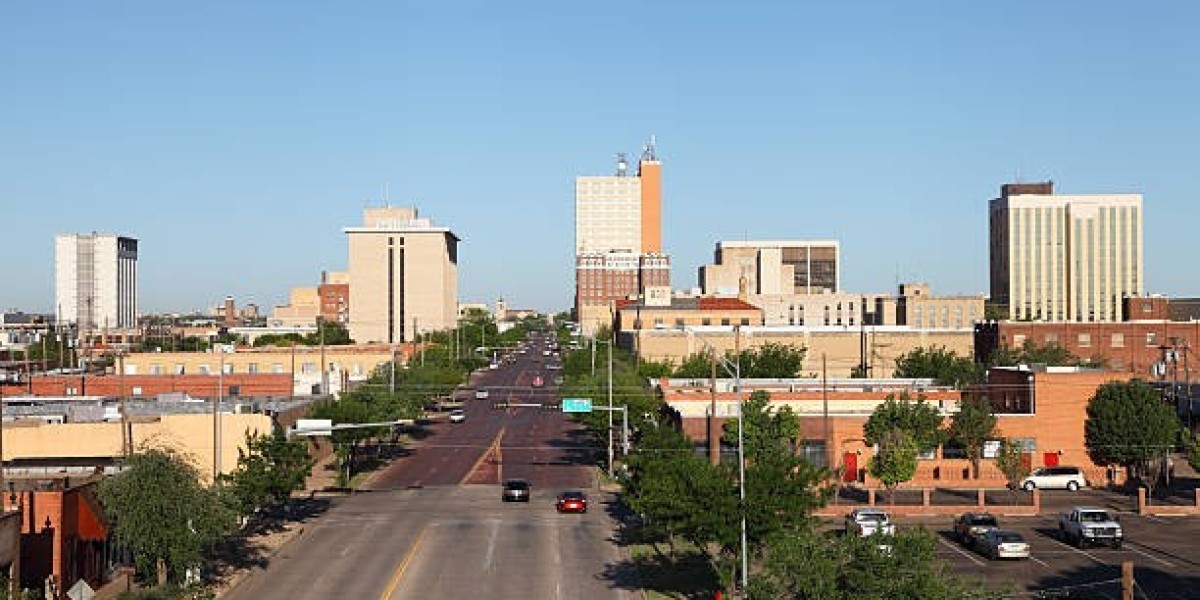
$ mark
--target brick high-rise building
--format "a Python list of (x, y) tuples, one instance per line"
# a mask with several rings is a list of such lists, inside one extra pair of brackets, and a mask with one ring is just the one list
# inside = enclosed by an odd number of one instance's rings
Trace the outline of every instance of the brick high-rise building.
[(625, 155), (619, 155), (615, 174), (610, 176), (582, 176), (576, 178), (575, 192), (576, 260), (576, 316), (585, 332), (592, 333), (598, 326), (610, 323), (613, 316), (613, 304), (616, 300), (644, 294), (647, 287), (670, 287), (670, 258), (662, 252), (661, 219), (661, 163), (656, 156), (653, 139), (645, 147), (635, 174), (630, 174)]
[(1001, 196), (989, 202), (991, 302), (1007, 306), (1008, 319), (1032, 321), (1112, 322), (1124, 320), (1122, 298), (1142, 295), (1144, 285), (1142, 199), (1141, 194), (1055, 195), (1052, 182), (1002, 185)]

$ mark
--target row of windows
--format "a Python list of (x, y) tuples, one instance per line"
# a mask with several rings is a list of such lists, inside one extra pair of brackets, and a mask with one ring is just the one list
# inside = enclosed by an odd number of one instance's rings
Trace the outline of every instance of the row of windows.
[[(688, 325), (687, 319), (681, 318), (674, 318), (674, 326), (678, 328), (684, 327)], [(653, 326), (656, 328), (661, 328), (665, 326), (665, 320), (660, 317), (653, 318)], [(714, 318), (705, 317), (700, 320), (700, 325), (707, 326), (714, 325)], [(729, 326), (734, 324), (732, 318), (721, 318), (718, 323), (723, 326)], [(750, 326), (751, 322), (750, 318), (741, 318), (737, 324), (744, 326)], [(640, 319), (635, 319), (634, 324), (634, 329), (641, 329), (644, 322)]]
[[(1110, 336), (1110, 342), (1109, 347), (1114, 348), (1125, 348), (1125, 333), (1112, 333)], [(1076, 345), (1080, 347), (1091, 347), (1093, 344), (1093, 337), (1091, 333), (1079, 333), (1076, 337)], [(1158, 333), (1154, 332), (1146, 332), (1143, 337), (1145, 346), (1150, 347), (1157, 347), (1159, 343)], [(1057, 333), (1046, 333), (1043, 339), (1045, 344), (1061, 344), (1062, 342)], [(1028, 338), (1023, 334), (1013, 334), (1013, 346), (1022, 346)]]
[[(283, 363), (271, 363), (268, 371), (261, 370), (259, 363), (246, 363), (243, 373), (248, 374), (270, 373), (275, 374), (284, 374), (289, 372)], [(316, 362), (302, 362), (297, 365), (297, 373), (318, 373), (318, 367)], [(215, 375), (218, 371), (208, 364), (198, 364), (195, 373), (203, 375)], [(165, 375), (164, 366), (160, 364), (149, 364), (149, 375)], [(182, 363), (175, 363), (171, 368), (170, 373), (176, 375), (187, 374), (187, 367)], [(360, 362), (348, 365), (351, 375), (364, 375), (364, 367)], [(238, 372), (233, 364), (227, 363), (223, 365), (223, 374), (234, 374)], [(138, 375), (138, 365), (125, 365), (125, 371), (126, 375)], [(347, 366), (332, 361), (329, 366), (330, 372), (337, 372)]]

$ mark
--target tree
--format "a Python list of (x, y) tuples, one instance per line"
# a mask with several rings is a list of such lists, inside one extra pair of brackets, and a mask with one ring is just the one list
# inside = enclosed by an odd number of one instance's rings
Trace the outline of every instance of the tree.
[(171, 450), (149, 449), (138, 452), (127, 459), (122, 472), (101, 482), (98, 494), (106, 514), (113, 524), (113, 533), (117, 541), (133, 553), (139, 573), (155, 572), (158, 584), (184, 581), (186, 570), (200, 564), (202, 549), (233, 528), (233, 514), (220, 500), (214, 490), (201, 485), (199, 471), (183, 457)]
[(712, 373), (712, 358), (710, 354), (706, 353), (694, 353), (686, 357), (679, 366), (675, 368), (673, 376), (679, 378), (699, 379), (703, 378), (706, 379), (711, 377)]
[(995, 437), (997, 419), (992, 410), (991, 404), (986, 399), (976, 398), (968, 398), (961, 401), (959, 412), (952, 416), (948, 434), (950, 438), (957, 441), (966, 449), (967, 457), (971, 461), (974, 479), (978, 479), (980, 475), (980, 466), (985, 442)]
[(970, 584), (954, 576), (936, 555), (938, 541), (936, 535), (924, 529), (898, 531), (888, 542), (891, 551), (881, 551), (876, 540), (854, 536), (823, 537), (812, 531), (790, 533), (773, 539), (760, 571), (751, 583), (751, 597), (784, 600), (958, 600), (973, 597), (979, 600), (1001, 598), (1000, 592), (983, 589), (981, 584)]
[(248, 515), (261, 508), (270, 508), (284, 504), (289, 500), (293, 491), (302, 488), (314, 462), (310, 457), (305, 443), (288, 440), (282, 433), (277, 432), (271, 435), (246, 434), (245, 448), (239, 448), (239, 457), (236, 469), (225, 477), (227, 488), (236, 500), (241, 514)]
[(1101, 465), (1121, 465), (1152, 490), (1156, 482), (1149, 477), (1150, 462), (1163, 458), (1177, 440), (1180, 427), (1174, 408), (1164, 402), (1159, 391), (1144, 381), (1133, 380), (1126, 382), (1111, 382), (1101, 385), (1088, 403), (1085, 427), (1085, 444), (1093, 461)]
[(918, 451), (917, 446), (910, 433), (900, 429), (895, 429), (882, 434), (879, 443), (879, 449), (871, 459), (868, 465), (868, 472), (883, 483), (888, 492), (890, 499), (894, 491), (895, 487), (899, 484), (912, 479), (916, 472)]
[(981, 381), (983, 372), (981, 367), (968, 357), (960, 357), (953, 351), (942, 346), (926, 348), (919, 347), (897, 358), (894, 376), (900, 378), (932, 378), (940, 385), (960, 387)]
[(802, 347), (795, 347), (787, 344), (767, 343), (756, 348), (741, 350), (740, 363), (741, 377), (746, 378), (792, 378), (797, 376), (803, 365), (806, 349)]
[(1043, 346), (1038, 346), (1028, 339), (1018, 348), (999, 348), (991, 355), (991, 364), (998, 366), (1012, 366), (1022, 364), (1044, 364), (1050, 366), (1075, 366), (1083, 364), (1081, 360), (1068, 351), (1065, 347), (1057, 343), (1049, 343)]
[(999, 450), (996, 459), (997, 466), (1005, 476), (1008, 488), (1015, 491), (1020, 486), (1020, 481), (1030, 474), (1030, 468), (1024, 456), (1024, 449), (1020, 444), (1009, 438), (1001, 439)]
[(327, 346), (342, 345), (349, 345), (355, 343), (350, 337), (347, 328), (340, 323), (319, 318), (317, 322), (318, 331), (308, 334), (304, 340), (305, 344), (312, 346), (318, 345), (322, 343)]
[(914, 402), (906, 392), (899, 395), (889, 394), (883, 404), (878, 405), (864, 426), (864, 436), (867, 443), (872, 445), (879, 444), (886, 433), (897, 429), (907, 432), (919, 451), (923, 453), (933, 451), (944, 439), (945, 433), (942, 429), (943, 419), (937, 408), (928, 403), (923, 395), (919, 395)]

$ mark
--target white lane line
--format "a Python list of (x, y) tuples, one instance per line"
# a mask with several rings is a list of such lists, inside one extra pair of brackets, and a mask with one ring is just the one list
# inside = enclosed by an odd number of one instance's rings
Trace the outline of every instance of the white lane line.
[(1044, 567), (1049, 568), (1049, 565), (1045, 562), (1031, 555), (1030, 556), (1030, 560), (1031, 560), (1035, 562)]
[(965, 557), (972, 562), (979, 566), (983, 566), (985, 563), (958, 547), (950, 543), (943, 538), (939, 537), (939, 541), (959, 554)]
[(1085, 556), (1097, 563), (1102, 564), (1109, 564), (1101, 560), (1094, 555), (1086, 551), (1069, 545), (1057, 538), (1052, 538), (1056, 543), (1074, 552)]
[(1167, 567), (1174, 567), (1173, 563), (1137, 549), (1124, 545), (1121, 549), (1130, 551), (1155, 561)]
[(489, 536), (483, 567), (483, 572), (491, 572), (494, 552), (499, 526), (499, 520), (496, 519), (491, 521), (492, 527)]

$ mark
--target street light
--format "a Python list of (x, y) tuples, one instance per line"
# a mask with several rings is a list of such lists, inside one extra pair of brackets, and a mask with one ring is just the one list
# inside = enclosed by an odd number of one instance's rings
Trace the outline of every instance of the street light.
[[(717, 356), (715, 348), (705, 340), (696, 335), (696, 337), (709, 351), (716, 360), (720, 361), (723, 369), (735, 379), (735, 396), (737, 404), (738, 442), (738, 452), (740, 511), (741, 573), (741, 584), (743, 597), (748, 599), (748, 550), (746, 514), (746, 499), (743, 407), (740, 365), (740, 326), (734, 326), (735, 340), (735, 362), (731, 363), (726, 357)], [(688, 330), (694, 335), (694, 331)]]

